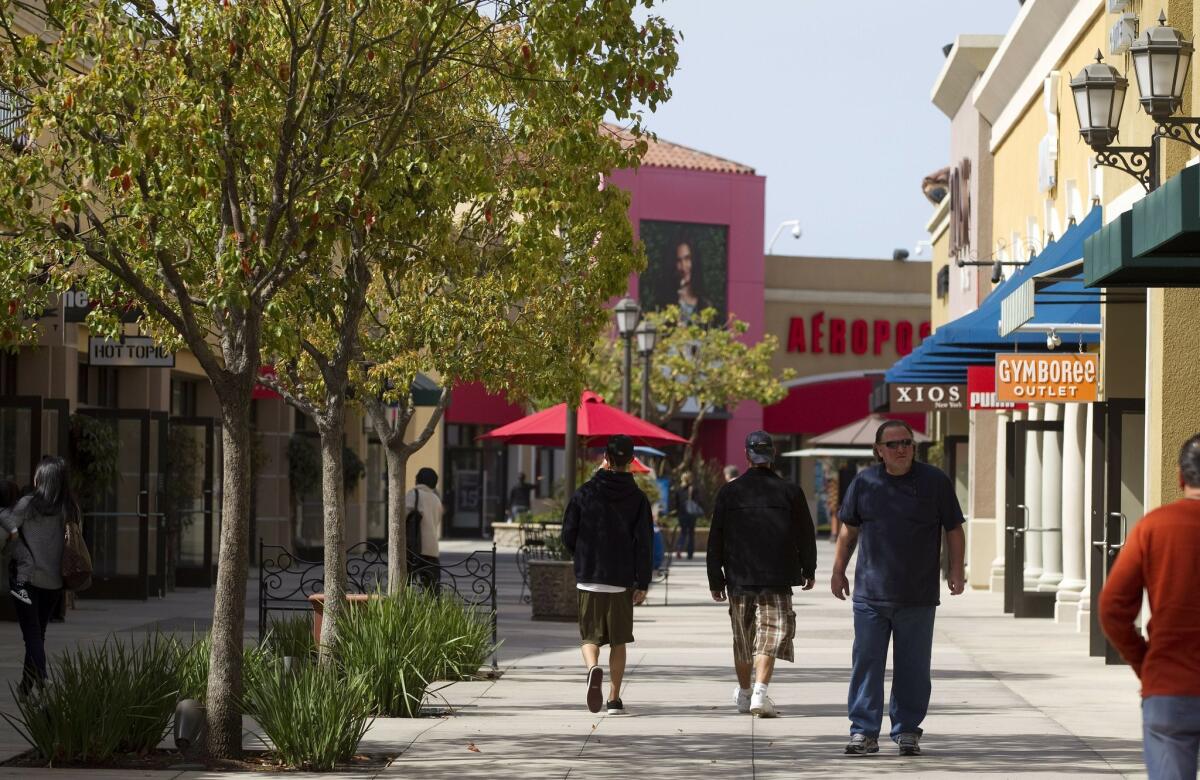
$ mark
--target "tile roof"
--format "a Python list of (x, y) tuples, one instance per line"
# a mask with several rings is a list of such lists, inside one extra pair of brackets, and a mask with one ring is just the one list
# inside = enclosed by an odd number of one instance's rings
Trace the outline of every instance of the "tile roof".
[[(752, 175), (756, 173), (752, 167), (664, 140), (646, 137), (647, 149), (642, 159), (642, 165), (653, 167), (699, 170)], [(634, 138), (626, 129), (606, 122), (602, 128), (628, 145), (634, 143)]]

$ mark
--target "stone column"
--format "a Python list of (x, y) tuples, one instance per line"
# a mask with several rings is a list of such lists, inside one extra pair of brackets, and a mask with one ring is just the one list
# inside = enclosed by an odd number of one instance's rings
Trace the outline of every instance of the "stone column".
[[(1056, 431), (1043, 432), (1042, 473), (1042, 501), (1041, 514), (1044, 533), (1040, 534), (1041, 539), (1043, 572), (1038, 580), (1038, 590), (1042, 592), (1056, 592), (1063, 575), (1062, 503), (1064, 474), (1063, 469), (1063, 434)], [(1063, 404), (1046, 404), (1043, 413), (1043, 420), (1054, 422), (1062, 420)]]
[[(1029, 529), (1040, 529), (1042, 524), (1042, 438), (1037, 432), (1031, 432), (1026, 436), (1025, 455), (1023, 504), (1025, 509), (1019, 513), (1015, 519), (1018, 526), (1027, 523)], [(1025, 555), (1023, 578), (1025, 589), (1035, 591), (1039, 579), (1043, 572), (1041, 534), (1035, 532), (1026, 534), (1024, 539)], [(1025, 418), (1032, 421), (1041, 420), (1041, 406), (1036, 404), (1031, 404)]]
[(1083, 529), (1084, 549), (1083, 560), (1085, 585), (1081, 592), (1077, 611), (1076, 628), (1081, 633), (1090, 631), (1091, 591), (1091, 554), (1093, 538), (1092, 534), (1093, 486), (1093, 458), (1104, 456), (1095, 452), (1092, 432), (1095, 424), (1095, 404), (1087, 404), (1084, 425), (1084, 490)]
[(991, 564), (990, 581), (990, 592), (1004, 593), (1004, 584), (1007, 515), (1006, 508), (1007, 440), (1007, 425), (1013, 417), (1009, 412), (996, 412), (995, 478), (995, 556)]
[(1084, 561), (1086, 553), (1085, 528), (1085, 427), (1088, 405), (1066, 404), (1064, 408), (1064, 419), (1062, 479), (1062, 545), (1063, 577), (1058, 586), (1055, 610), (1055, 622), (1074, 624), (1079, 610), (1079, 601), (1086, 586)]

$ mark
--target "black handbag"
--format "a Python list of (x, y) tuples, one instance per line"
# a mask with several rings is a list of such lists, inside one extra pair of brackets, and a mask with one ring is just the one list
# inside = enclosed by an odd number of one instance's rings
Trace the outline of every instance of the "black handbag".
[(419, 507), (419, 491), (414, 488), (414, 507), (406, 514), (406, 548), (409, 553), (414, 554), (419, 554), (421, 550), (421, 537), (422, 514)]

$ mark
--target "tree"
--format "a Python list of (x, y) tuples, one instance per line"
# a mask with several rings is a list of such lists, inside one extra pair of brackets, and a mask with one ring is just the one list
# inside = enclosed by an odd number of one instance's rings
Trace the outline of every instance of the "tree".
[[(671, 306), (643, 316), (658, 328), (658, 339), (650, 375), (651, 409), (641, 411), (639, 394), (633, 393), (639, 415), (662, 426), (678, 415), (691, 400), (698, 410), (690, 422), (688, 441), (678, 465), (691, 469), (695, 456), (695, 446), (703, 422), (713, 410), (731, 407), (743, 401), (753, 401), (767, 406), (780, 400), (787, 394), (782, 383), (794, 377), (794, 371), (786, 369), (776, 375), (771, 366), (772, 358), (779, 345), (776, 337), (768, 334), (755, 344), (747, 344), (743, 338), (749, 326), (731, 315), (725, 323), (717, 323), (717, 311), (711, 308), (700, 311), (687, 322), (681, 322), (677, 306)], [(619, 393), (621, 374), (620, 354), (624, 344), (603, 334), (596, 343), (587, 370), (588, 380), (597, 392)], [(641, 385), (643, 368), (638, 361), (632, 376), (633, 388)]]
[[(0, 7), (0, 88), (28, 99), (28, 109), (15, 132), (36, 142), (1, 149), (0, 216), (6, 239), (0, 247), (0, 320), (6, 343), (32, 338), (42, 300), (74, 284), (84, 287), (99, 305), (87, 321), (91, 332), (116, 334), (121, 312), (137, 308), (140, 328), (171, 347), (187, 346), (208, 376), (217, 395), (223, 431), (224, 482), (218, 580), (214, 595), (213, 644), (208, 693), (209, 749), (217, 756), (236, 756), (241, 750), (241, 675), (251, 455), (249, 410), (264, 343), (294, 344), (297, 278), (330, 267), (350, 219), (366, 220), (377, 181), (409, 138), (410, 120), (459, 79), (505, 77), (510, 93), (530, 99), (569, 86), (640, 128), (635, 102), (656, 103), (665, 92), (659, 85), (675, 60), (671, 31), (655, 18), (639, 29), (629, 18), (634, 1), (535, 0), (390, 2), (356, 0), (340, 6), (327, 0), (259, 1), (56, 0), (43, 4), (18, 0)], [(543, 125), (560, 124), (569, 117), (547, 111), (535, 115)], [(16, 13), (42, 29), (18, 30)], [(545, 80), (551, 64), (567, 79)], [(504, 121), (523, 116), (517, 107)]]

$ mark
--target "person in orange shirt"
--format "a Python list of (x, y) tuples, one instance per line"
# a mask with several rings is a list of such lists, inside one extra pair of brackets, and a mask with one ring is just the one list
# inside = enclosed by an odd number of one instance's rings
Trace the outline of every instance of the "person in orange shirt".
[[(1179, 455), (1179, 482), (1184, 498), (1150, 512), (1131, 530), (1114, 564), (1101, 595), (1098, 615), (1105, 634), (1138, 676), (1142, 684), (1144, 759), (1151, 779), (1196, 778), (1200, 738), (1200, 584), (1200, 462), (1200, 433), (1186, 441)], [(1144, 590), (1148, 596), (1151, 616), (1144, 639), (1134, 623), (1142, 608)]]

